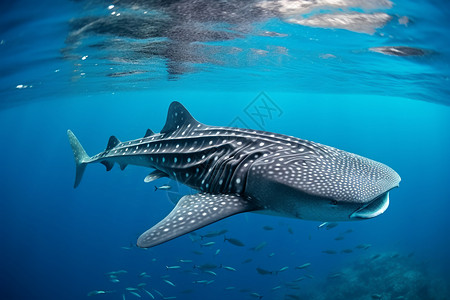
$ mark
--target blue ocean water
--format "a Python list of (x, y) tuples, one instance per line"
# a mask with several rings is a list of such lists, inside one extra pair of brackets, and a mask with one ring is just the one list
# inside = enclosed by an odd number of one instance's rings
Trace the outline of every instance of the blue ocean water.
[[(139, 299), (214, 299), (357, 299), (449, 299), (450, 243), (447, 220), (450, 170), (449, 43), (448, 3), (444, 1), (315, 1), (65, 1), (20, 1), (1, 3), (0, 34), (1, 74), (0, 81), (0, 156), (2, 160), (0, 211), (0, 277), (1, 299)], [(65, 131), (72, 129), (90, 155), (103, 151), (111, 134), (123, 141), (143, 137), (148, 127), (157, 132), (164, 126), (168, 107), (173, 100), (181, 101), (196, 119), (205, 124), (251, 128), (290, 135), (347, 150), (389, 165), (403, 177), (399, 188), (392, 191), (390, 206), (384, 214), (362, 222), (339, 222), (335, 228), (317, 227), (322, 223), (248, 213), (237, 215), (148, 250), (135, 247), (137, 237), (172, 211), (171, 197), (193, 192), (167, 179), (143, 183), (149, 170), (129, 165), (123, 172), (117, 166), (107, 173), (101, 164), (88, 166), (80, 186), (74, 190), (75, 165)], [(200, 239), (201, 235), (227, 229), (224, 235)], [(171, 184), (170, 191), (154, 191), (154, 185)], [(224, 241), (224, 237), (240, 240), (243, 248)], [(261, 269), (271, 272), (262, 276)]]

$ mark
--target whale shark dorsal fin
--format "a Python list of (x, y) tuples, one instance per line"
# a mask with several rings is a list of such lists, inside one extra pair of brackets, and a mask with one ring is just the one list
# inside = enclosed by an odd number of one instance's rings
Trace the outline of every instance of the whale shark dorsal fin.
[(148, 183), (163, 177), (169, 177), (169, 175), (162, 171), (158, 170), (155, 170), (152, 172), (144, 178), (144, 182), (147, 183)]
[(147, 129), (146, 134), (145, 132), (144, 138), (146, 138), (150, 136), (154, 135), (154, 133), (151, 129)]
[(120, 142), (115, 136), (111, 136), (109, 139), (105, 152), (106, 151), (110, 150), (119, 144)]
[(173, 210), (164, 219), (142, 234), (137, 241), (137, 245), (143, 248), (147, 248), (155, 246), (210, 224), (233, 215), (244, 212), (259, 210), (258, 206), (248, 199), (242, 196), (226, 194), (218, 194), (201, 193), (197, 194), (183, 196)]
[(199, 124), (181, 103), (175, 101), (171, 103), (169, 108), (167, 117), (166, 122), (160, 133), (169, 133), (175, 131), (181, 127), (189, 125), (193, 126)]

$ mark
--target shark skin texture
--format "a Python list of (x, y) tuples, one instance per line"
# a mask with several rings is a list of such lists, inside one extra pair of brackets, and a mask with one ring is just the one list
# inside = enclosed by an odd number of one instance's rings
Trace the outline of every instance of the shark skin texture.
[(347, 221), (369, 219), (382, 214), (389, 206), (389, 192), (400, 184), (400, 177), (394, 170), (383, 164), (361, 156), (321, 144), (285, 135), (255, 130), (205, 125), (195, 120), (183, 105), (178, 102), (172, 102), (169, 108), (166, 123), (159, 134), (148, 129), (143, 138), (124, 142), (119, 141), (115, 136), (111, 136), (104, 151), (91, 157), (87, 155), (77, 138), (71, 131), (67, 132), (74, 155), (76, 167), (75, 189), (79, 184), (86, 166), (91, 163), (102, 162), (108, 172), (117, 163), (122, 170), (129, 164), (155, 169), (144, 180), (150, 182), (165, 176), (200, 192), (182, 197), (169, 215), (138, 237), (137, 246), (146, 248), (155, 246), (220, 220), (239, 213), (252, 212), (309, 220), (326, 221)]

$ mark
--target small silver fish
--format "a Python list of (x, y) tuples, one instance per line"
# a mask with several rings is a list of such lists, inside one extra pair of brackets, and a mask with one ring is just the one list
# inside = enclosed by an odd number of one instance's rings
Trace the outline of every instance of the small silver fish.
[(205, 235), (201, 235), (201, 239), (206, 238), (204, 237), (209, 238), (214, 237), (224, 234), (228, 232), (228, 230), (224, 229), (223, 230), (215, 231), (206, 233)]
[(296, 267), (296, 269), (303, 269), (308, 267), (312, 264), (310, 263), (306, 263), (301, 265)]
[(130, 293), (139, 298), (141, 298), (141, 295), (136, 292), (132, 291), (129, 291)]
[(252, 248), (251, 249), (251, 250), (258, 251), (259, 251), (264, 248), (267, 244), (267, 242), (263, 242), (261, 243), (256, 246)]
[(166, 268), (167, 270), (172, 269), (180, 269), (181, 267), (182, 266), (175, 265), (173, 266), (166, 266)]
[(260, 298), (264, 297), (255, 292), (251, 292), (253, 293), (250, 293), (250, 297), (251, 296), (255, 298), (262, 299)]
[(200, 284), (204, 284), (208, 283), (208, 280), (195, 280), (197, 281), (193, 281), (193, 283)]
[(99, 290), (95, 290), (90, 292), (86, 295), (89, 296), (91, 296), (101, 294), (106, 294), (106, 291)]
[(159, 187), (155, 186), (155, 191), (160, 190), (170, 190), (172, 187), (169, 185), (163, 185)]
[(226, 266), (222, 266), (222, 268), (223, 268), (230, 271), (236, 271), (236, 269), (232, 267)]
[(161, 297), (163, 298), (164, 297), (162, 293), (155, 289), (153, 289), (154, 291), (155, 292)]
[(163, 279), (163, 281), (172, 286), (175, 287), (175, 284), (170, 281), (166, 279)]
[(279, 271), (278, 269), (278, 272), (282, 272), (287, 270), (288, 269), (290, 268), (288, 266), (284, 266), (286, 267), (282, 267)]
[(329, 222), (325, 222), (321, 223), (318, 227), (318, 229), (319, 229), (327, 225), (328, 223)]
[(147, 290), (143, 288), (141, 289), (148, 294), (152, 299), (156, 299), (155, 298), (152, 293)]
[(242, 261), (241, 265), (242, 264), (250, 263), (253, 259), (251, 258), (249, 258), (243, 261)]
[(117, 271), (112, 271), (105, 274), (105, 275), (110, 276), (115, 276), (128, 273), (126, 270), (121, 270)]
[(373, 245), (369, 244), (360, 244), (355, 247), (359, 249), (363, 249), (365, 250), (371, 247)]
[(337, 224), (339, 223), (333, 222), (331, 222), (326, 225), (326, 229), (329, 230), (339, 225)]
[(217, 275), (215, 272), (208, 270), (203, 272), (206, 273), (210, 274), (214, 276), (218, 276)]
[(209, 270), (216, 269), (218, 266), (214, 264), (206, 263), (201, 265), (196, 265), (193, 267), (199, 269), (203, 271), (205, 270)]
[(202, 247), (208, 247), (212, 246), (216, 244), (215, 242), (209, 242), (201, 244)]
[(267, 270), (257, 267), (256, 270), (259, 274), (263, 275), (267, 275), (271, 274), (270, 275), (274, 274), (274, 272)]
[(297, 278), (292, 281), (294, 282), (299, 282), (305, 279), (306, 278), (302, 276), (302, 277)]
[(226, 241), (236, 246), (242, 247), (246, 245), (245, 244), (239, 240), (234, 238), (228, 238), (224, 237), (224, 241)]

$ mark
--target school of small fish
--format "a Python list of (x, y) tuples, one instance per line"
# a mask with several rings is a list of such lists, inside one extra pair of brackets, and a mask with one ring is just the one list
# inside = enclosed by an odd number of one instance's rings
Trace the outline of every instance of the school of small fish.
[[(249, 298), (262, 299), (280, 298), (280, 292), (284, 299), (300, 299), (298, 293), (309, 280), (314, 280), (314, 264), (307, 261), (292, 261), (288, 258), (285, 265), (279, 265), (274, 267), (273, 260), (283, 260), (283, 257), (275, 258), (277, 246), (266, 240), (252, 245), (235, 237), (226, 228), (203, 233), (192, 232), (189, 237), (193, 244), (190, 257), (179, 257), (158, 267), (159, 272), (152, 272), (150, 268), (134, 274), (124, 269), (106, 272), (105, 277), (118, 288), (114, 289), (99, 289), (88, 292), (87, 296), (94, 297), (98, 295), (107, 298), (109, 294), (119, 296), (111, 299), (120, 299), (124, 300), (141, 298), (146, 299), (183, 299), (183, 294), (189, 294), (211, 285), (216, 286), (228, 293), (240, 293)], [(337, 247), (322, 249), (320, 255), (344, 255), (367, 250), (373, 246), (367, 243), (361, 243), (351, 247), (342, 248), (338, 247), (353, 230), (348, 229), (337, 234), (331, 234), (328, 245)], [(259, 280), (275, 278), (278, 284), (270, 286), (263, 285), (257, 290), (240, 285), (238, 280), (231, 282), (230, 277), (244, 269), (248, 272), (249, 268), (254, 270), (254, 276), (261, 276)], [(230, 250), (241, 251), (242, 255), (240, 260), (233, 265), (222, 263), (221, 260)], [(329, 229), (334, 232), (339, 224), (332, 222), (325, 222), (319, 225), (317, 229), (327, 229), (322, 234), (328, 234)], [(261, 230), (277, 233), (280, 229), (272, 225), (264, 225)], [(330, 280), (336, 280), (344, 275), (338, 272), (332, 272), (326, 277)], [(124, 250), (146, 251), (129, 245), (120, 248)], [(159, 257), (152, 257), (151, 262), (155, 267), (159, 262)], [(376, 260), (381, 256), (377, 253), (372, 253), (369, 259)], [(287, 227), (287, 234), (294, 234), (292, 227)], [(371, 295), (371, 299), (381, 299), (377, 293)], [(308, 235), (308, 240), (312, 240), (314, 233)], [(395, 258), (400, 256), (397, 252), (390, 257)], [(166, 185), (156, 189), (168, 189)], [(257, 255), (267, 259), (256, 259)], [(139, 282), (128, 284), (134, 280)], [(187, 283), (190, 288), (185, 288)]]

